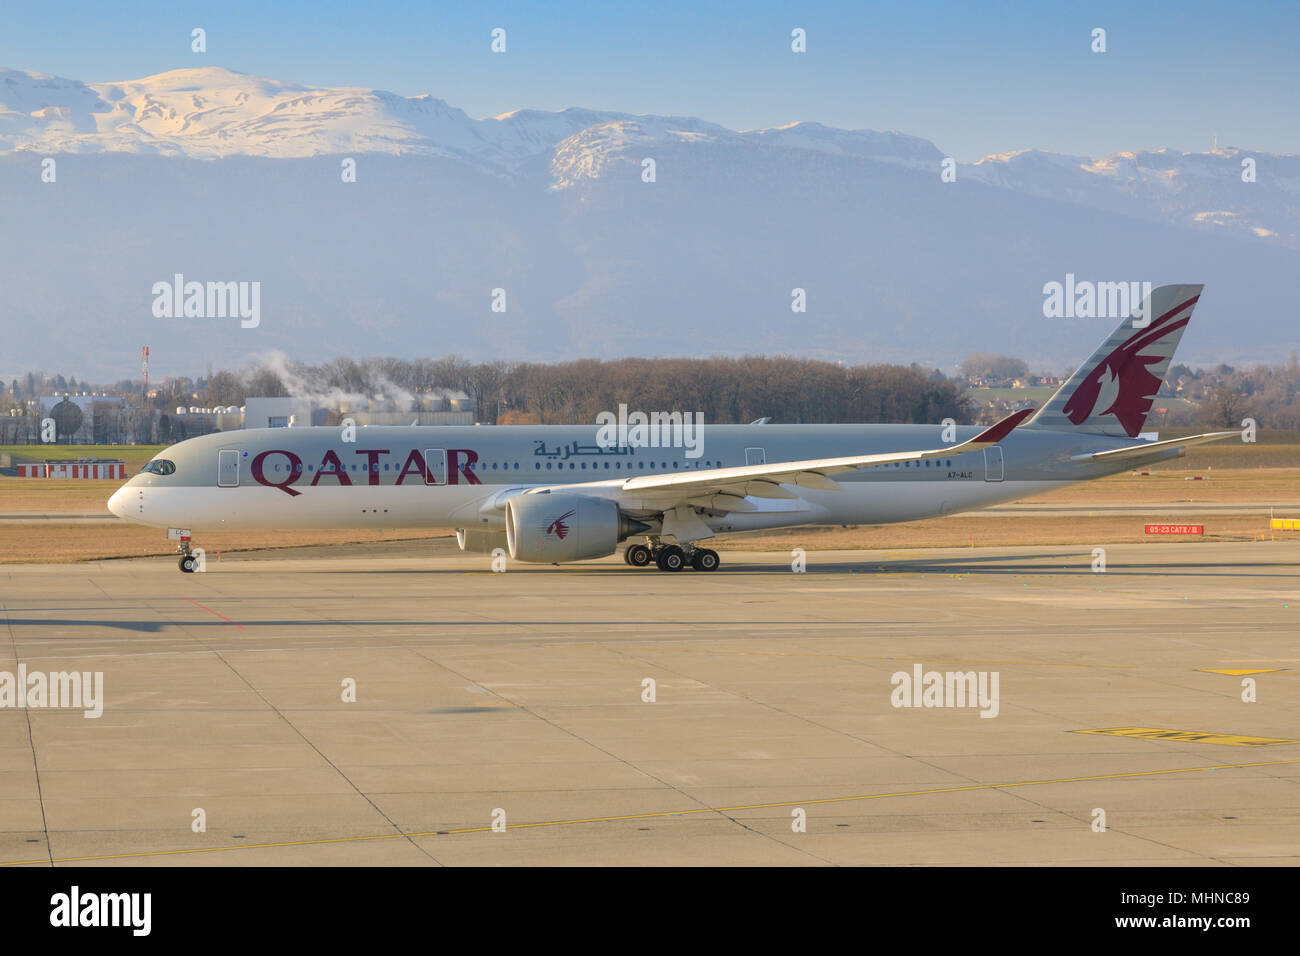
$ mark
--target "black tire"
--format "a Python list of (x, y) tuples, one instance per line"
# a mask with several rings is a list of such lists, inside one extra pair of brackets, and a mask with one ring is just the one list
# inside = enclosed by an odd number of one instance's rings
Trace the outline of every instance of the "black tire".
[(699, 571), (716, 571), (720, 562), (718, 554), (714, 551), (710, 549), (697, 549), (692, 556), (691, 564), (693, 569)]
[(653, 558), (649, 548), (643, 545), (635, 544), (628, 547), (625, 553), (625, 559), (630, 566), (641, 568), (648, 566), (651, 562)]
[(681, 571), (685, 565), (685, 556), (683, 550), (674, 544), (661, 549), (658, 554), (656, 560), (658, 568), (662, 571), (675, 572)]
[(187, 573), (192, 573), (196, 570), (197, 563), (196, 559), (190, 555), (183, 555), (179, 560), (178, 565), (181, 571)]

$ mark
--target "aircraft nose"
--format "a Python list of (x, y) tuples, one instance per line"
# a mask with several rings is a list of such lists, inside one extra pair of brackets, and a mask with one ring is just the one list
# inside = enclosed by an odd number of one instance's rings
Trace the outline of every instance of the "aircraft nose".
[(128, 492), (128, 488), (124, 486), (119, 489), (108, 499), (107, 506), (108, 510), (116, 516), (120, 518), (125, 518), (126, 504)]

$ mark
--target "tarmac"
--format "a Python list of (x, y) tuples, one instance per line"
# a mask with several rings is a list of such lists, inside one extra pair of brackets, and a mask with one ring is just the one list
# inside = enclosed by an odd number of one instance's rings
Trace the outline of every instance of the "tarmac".
[[(493, 574), (489, 556), (462, 555), (446, 540), (230, 554), (198, 574), (180, 574), (172, 557), (0, 568), (0, 863), (138, 865), (662, 865), (1296, 865), (1300, 849), (1300, 541), (1106, 546), (1103, 572), (1091, 547), (811, 552), (801, 574), (788, 553), (723, 552), (718, 573), (627, 568), (618, 557), (565, 567), (515, 565)], [(102, 716), (86, 718), (83, 707), (5, 706), (2, 681), (21, 666), (33, 672), (102, 672)], [(997, 682), (996, 706), (895, 706), (918, 669)]]

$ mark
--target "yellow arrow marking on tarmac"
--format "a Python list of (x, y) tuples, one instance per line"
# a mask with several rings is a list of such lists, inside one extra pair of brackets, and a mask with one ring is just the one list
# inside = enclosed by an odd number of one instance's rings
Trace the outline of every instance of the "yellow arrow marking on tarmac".
[(1181, 742), (1198, 742), (1225, 745), (1248, 746), (1261, 746), (1300, 743), (1300, 740), (1202, 732), (1195, 732), (1137, 727), (1120, 727), (1103, 729), (1070, 731), (1074, 733), (1106, 735), (1135, 738), (1166, 740)]

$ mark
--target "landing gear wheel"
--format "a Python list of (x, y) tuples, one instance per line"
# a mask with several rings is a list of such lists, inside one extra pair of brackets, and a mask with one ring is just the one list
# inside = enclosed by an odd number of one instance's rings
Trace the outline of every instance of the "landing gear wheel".
[(195, 572), (198, 563), (197, 560), (193, 555), (185, 554), (179, 560), (178, 564), (179, 568), (182, 572), (189, 573)]
[(635, 544), (627, 548), (625, 554), (625, 559), (628, 564), (634, 567), (642, 568), (648, 566), (651, 562), (653, 558), (652, 554), (649, 548), (643, 545)]
[(709, 549), (699, 549), (694, 552), (691, 561), (691, 565), (694, 570), (701, 571), (713, 571), (717, 569), (720, 563), (718, 554), (714, 551)]
[(685, 556), (681, 547), (674, 545), (670, 545), (661, 549), (658, 554), (656, 560), (658, 568), (662, 571), (676, 572), (682, 570), (685, 565)]

